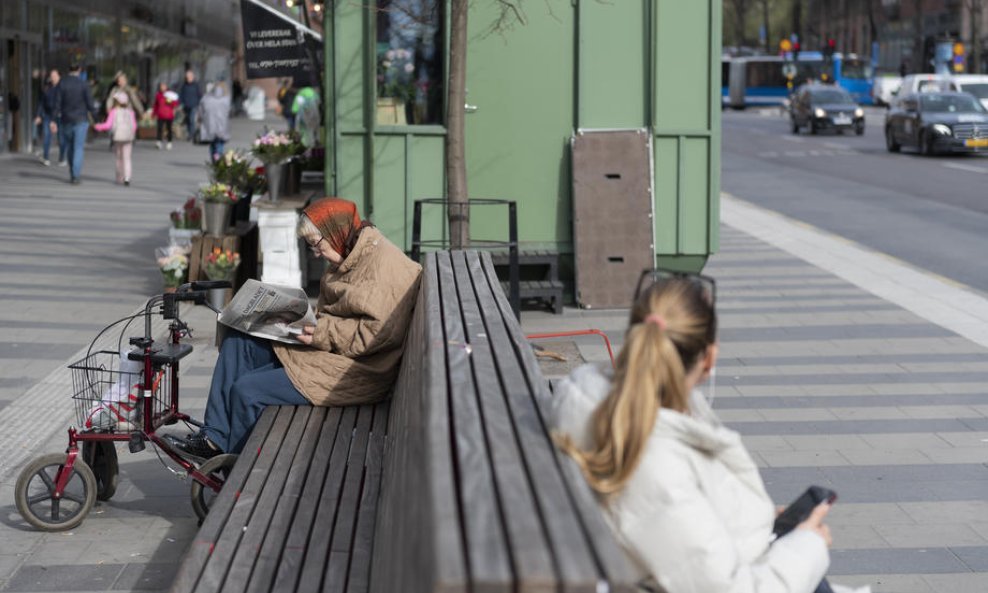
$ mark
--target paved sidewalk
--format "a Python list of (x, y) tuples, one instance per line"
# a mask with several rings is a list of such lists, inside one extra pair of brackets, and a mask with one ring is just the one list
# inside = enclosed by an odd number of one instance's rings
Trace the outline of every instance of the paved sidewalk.
[[(873, 585), (876, 591), (964, 593), (988, 591), (988, 350), (983, 334), (988, 302), (980, 295), (808, 227), (724, 197), (722, 249), (706, 269), (719, 280), (722, 356), (713, 406), (745, 439), (763, 469), (771, 495), (783, 505), (810, 483), (829, 485), (841, 494), (832, 514), (835, 546), (832, 572), (839, 583)], [(165, 591), (196, 528), (186, 483), (173, 478), (150, 450), (132, 455), (120, 446), (121, 487), (114, 499), (100, 505), (80, 527), (68, 533), (44, 534), (27, 529), (14, 508), (12, 490), (17, 468), (12, 460), (63, 450), (72, 411), (58, 373), (103, 324), (134, 311), (160, 285), (150, 252), (163, 242), (168, 214), (204, 177), (205, 148), (180, 145), (171, 154), (140, 147), (134, 188), (113, 187), (109, 152), (90, 150), (82, 187), (64, 184), (65, 170), (47, 169), (25, 158), (0, 159), (0, 281), (4, 305), (0, 319), (0, 442), (6, 449), (0, 465), (0, 591), (32, 592), (132, 590)], [(189, 309), (196, 350), (183, 364), (183, 408), (199, 413), (215, 357), (212, 322), (207, 310)], [(568, 310), (561, 316), (526, 311), (522, 323), (528, 333), (597, 327), (607, 332), (619, 347), (628, 312)], [(584, 360), (605, 361), (607, 356), (599, 337), (570, 339)], [(237, 136), (243, 142), (253, 134), (241, 119)]]

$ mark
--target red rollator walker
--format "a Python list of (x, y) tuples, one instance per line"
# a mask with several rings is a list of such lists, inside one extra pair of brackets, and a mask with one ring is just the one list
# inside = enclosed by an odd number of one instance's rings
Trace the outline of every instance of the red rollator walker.
[[(26, 521), (42, 531), (71, 530), (83, 521), (98, 500), (107, 501), (115, 494), (119, 478), (116, 442), (127, 442), (132, 453), (140, 452), (150, 441), (164, 467), (183, 478), (191, 478), (192, 506), (201, 522), (236, 460), (236, 455), (219, 455), (206, 461), (191, 457), (176, 448), (174, 437), (159, 433), (160, 428), (180, 422), (201, 428), (202, 423), (181, 412), (179, 406), (179, 361), (193, 352), (193, 345), (181, 342), (192, 330), (179, 317), (179, 302), (186, 301), (216, 309), (209, 303), (209, 290), (231, 287), (226, 280), (185, 284), (174, 292), (150, 297), (142, 311), (110, 324), (93, 339), (86, 357), (70, 365), (77, 424), (68, 429), (67, 453), (43, 455), (28, 463), (18, 477), (15, 488), (16, 507)], [(117, 342), (117, 351), (93, 350), (100, 337), (116, 325), (125, 322)], [(169, 321), (167, 342), (152, 339), (152, 316), (157, 314)], [(131, 321), (142, 317), (144, 321), (144, 336), (129, 338), (129, 346), (120, 348)], [(180, 466), (181, 472), (165, 464), (162, 452)]]

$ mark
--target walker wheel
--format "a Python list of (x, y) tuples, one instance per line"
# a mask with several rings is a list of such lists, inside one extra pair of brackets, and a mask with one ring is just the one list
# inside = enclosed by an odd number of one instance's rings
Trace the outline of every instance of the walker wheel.
[(15, 487), (15, 500), (18, 511), (29, 524), (42, 531), (61, 531), (71, 529), (81, 524), (95, 504), (97, 491), (96, 479), (93, 472), (81, 457), (77, 456), (72, 468), (72, 472), (60, 498), (54, 497), (56, 479), (66, 462), (66, 454), (50, 454), (35, 459), (24, 468), (18, 478)]
[[(224, 483), (238, 458), (236, 454), (220, 454), (204, 462), (199, 468), (199, 472)], [(191, 486), (191, 498), (193, 507), (201, 525), (209, 511), (218, 493), (193, 479)]]
[(119, 481), (119, 466), (117, 452), (113, 441), (85, 441), (82, 445), (82, 457), (93, 471), (97, 486), (97, 500), (102, 501), (109, 500), (116, 492)]

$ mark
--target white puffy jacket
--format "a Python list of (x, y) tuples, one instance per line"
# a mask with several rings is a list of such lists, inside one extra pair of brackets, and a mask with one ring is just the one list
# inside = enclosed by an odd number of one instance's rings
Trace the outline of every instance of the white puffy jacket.
[[(693, 391), (690, 416), (662, 408), (639, 465), (624, 489), (604, 503), (609, 521), (646, 582), (653, 580), (667, 593), (813, 593), (829, 566), (829, 552), (823, 539), (812, 531), (796, 530), (772, 543), (775, 511), (756, 466), (741, 441), (739, 433), (722, 426), (699, 391)], [(612, 374), (593, 365), (583, 365), (558, 385), (553, 398), (551, 421), (555, 429), (571, 436), (580, 448), (589, 449), (592, 445), (590, 421), (593, 411), (607, 395)]]

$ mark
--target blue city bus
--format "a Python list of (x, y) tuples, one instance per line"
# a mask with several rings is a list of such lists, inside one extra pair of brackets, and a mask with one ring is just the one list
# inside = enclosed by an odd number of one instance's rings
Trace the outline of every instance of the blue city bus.
[[(752, 57), (722, 58), (722, 100), (724, 105), (736, 109), (742, 109), (749, 106), (769, 106), (782, 104), (788, 96), (787, 78), (782, 70), (787, 61), (782, 56), (758, 56)], [(795, 63), (796, 73), (792, 80), (794, 87), (812, 80), (832, 82), (847, 90), (857, 103), (868, 105), (872, 104), (871, 92), (873, 80), (873, 68), (868, 60), (852, 55), (835, 54), (829, 67), (820, 52), (800, 52), (799, 59)]]

